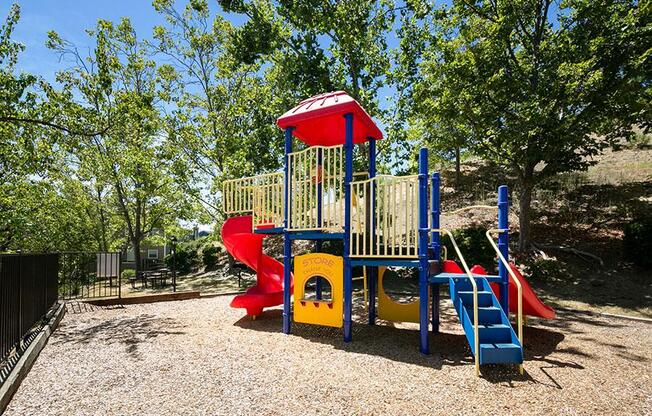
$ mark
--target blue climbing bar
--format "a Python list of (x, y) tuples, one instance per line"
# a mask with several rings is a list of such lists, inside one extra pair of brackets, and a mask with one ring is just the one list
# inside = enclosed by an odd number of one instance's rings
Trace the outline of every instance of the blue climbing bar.
[[(439, 172), (432, 173), (431, 184), (431, 229), (440, 229), (440, 176)], [(432, 301), (431, 311), (432, 313), (432, 333), (439, 333), (440, 310), (440, 284), (435, 283), (431, 285)], [(436, 267), (441, 268), (441, 237), (439, 231), (433, 231), (431, 237), (431, 250), (432, 256), (431, 260), (437, 261)]]
[(353, 125), (354, 117), (352, 113), (348, 113), (344, 115), (345, 121), (345, 142), (344, 147), (345, 157), (344, 194), (345, 198), (344, 205), (344, 240), (343, 245), (344, 253), (344, 303), (343, 301), (344, 315), (343, 329), (344, 335), (344, 341), (349, 343), (352, 339), (352, 269), (350, 255), (350, 245), (351, 243), (349, 238), (351, 226), (351, 214), (350, 210), (351, 200), (351, 192), (350, 185), (353, 175)]
[[(498, 188), (498, 228), (505, 231), (499, 234), (498, 241), (498, 249), (508, 262), (509, 260), (509, 231), (508, 215), (509, 211), (508, 188), (505, 184)], [(500, 288), (500, 305), (507, 316), (509, 316), (509, 276), (508, 271), (504, 265), (499, 260), (498, 265), (498, 273), (501, 279)]]
[[(323, 224), (323, 217), (322, 213), (323, 205), (323, 188), (322, 181), (318, 181), (317, 186), (317, 219), (318, 227), (321, 228)], [(315, 294), (317, 300), (322, 300), (323, 296), (322, 294), (323, 290), (323, 279), (320, 277), (316, 277), (315, 281), (316, 289)], [(318, 172), (323, 172), (323, 160), (322, 149), (318, 147), (317, 152), (317, 158)], [(322, 252), (322, 240), (315, 240), (315, 252), (319, 253)]]
[[(378, 266), (367, 266), (368, 292), (368, 323), (371, 325), (375, 325), (376, 319), (376, 294), (378, 274)], [(368, 170), (370, 180), (376, 176), (376, 140), (372, 137), (368, 137), (368, 152), (369, 150), (368, 161), (369, 165)], [(369, 222), (370, 232), (368, 233), (370, 240), (369, 244), (375, 241), (376, 223), (375, 213), (372, 212), (368, 214), (369, 216)], [(375, 198), (376, 190), (374, 181), (370, 181), (369, 184), (370, 188), (368, 193), (370, 200), (365, 203), (370, 204)]]
[(429, 354), (429, 313), (428, 309), (429, 305), (429, 277), (428, 244), (430, 229), (428, 226), (428, 152), (426, 148), (421, 148), (419, 155), (419, 174), (418, 179), (419, 187), (418, 198), (419, 214), (419, 242), (418, 246), (419, 272), (419, 312), (420, 334), (420, 351), (424, 354)]
[(283, 312), (283, 332), (288, 335), (291, 330), (291, 280), (292, 258), (292, 242), (289, 236), (288, 228), (289, 226), (289, 212), (291, 204), (290, 180), (288, 172), (289, 168), (289, 155), (292, 151), (292, 141), (293, 127), (288, 127), (285, 131), (285, 156), (284, 179), (284, 259)]

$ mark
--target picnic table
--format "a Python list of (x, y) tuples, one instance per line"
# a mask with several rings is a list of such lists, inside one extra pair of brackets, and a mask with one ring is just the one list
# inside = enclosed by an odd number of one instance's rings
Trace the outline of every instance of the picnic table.
[(143, 272), (145, 287), (147, 287), (147, 282), (151, 282), (151, 287), (153, 288), (157, 286), (162, 287), (167, 285), (167, 281), (169, 273), (168, 269), (159, 269), (157, 270), (152, 270)]
[(138, 277), (134, 277), (129, 279), (131, 284), (134, 289), (136, 280), (141, 280), (143, 287), (148, 288), (148, 282), (150, 282), (152, 288), (157, 286), (162, 287), (167, 285), (167, 280), (170, 273), (168, 269), (163, 268), (163, 269), (152, 270), (142, 271), (138, 273)]

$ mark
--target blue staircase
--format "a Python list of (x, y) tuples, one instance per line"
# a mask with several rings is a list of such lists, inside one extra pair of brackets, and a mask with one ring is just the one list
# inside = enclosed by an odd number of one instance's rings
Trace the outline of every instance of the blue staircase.
[[(483, 277), (475, 278), (478, 289), (478, 308), (479, 364), (523, 364), (523, 352), (521, 344), (508, 318), (500, 306), (499, 302), (493, 292), (487, 279)], [(449, 277), (450, 295), (464, 330), (473, 355), (475, 356), (475, 338), (473, 322), (473, 286), (467, 277)], [(444, 277), (444, 273), (434, 277)]]

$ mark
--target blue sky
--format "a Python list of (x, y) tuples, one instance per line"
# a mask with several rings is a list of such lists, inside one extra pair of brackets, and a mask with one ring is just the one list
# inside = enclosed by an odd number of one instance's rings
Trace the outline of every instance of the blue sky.
[[(164, 23), (164, 19), (156, 13), (151, 4), (151, 0), (17, 0), (21, 7), (21, 19), (12, 38), (26, 45), (26, 51), (22, 53), (19, 59), (19, 69), (40, 75), (49, 81), (53, 81), (56, 72), (65, 66), (58, 61), (57, 55), (45, 47), (48, 31), (55, 30), (65, 39), (75, 44), (81, 48), (94, 46), (84, 30), (93, 28), (99, 18), (118, 22), (124, 16), (130, 17), (139, 37), (149, 38), (154, 26)], [(17, 1), (3, 0), (0, 3), (0, 18), (4, 20), (12, 4)], [(239, 16), (232, 16), (228, 18), (235, 24), (240, 24), (242, 20)], [(217, 0), (212, 0), (208, 3), (213, 11), (218, 9)], [(186, 1), (178, 1), (179, 9), (185, 5)]]
[[(26, 72), (40, 75), (50, 82), (54, 82), (56, 72), (64, 68), (66, 64), (59, 61), (58, 55), (45, 47), (48, 31), (54, 30), (64, 39), (73, 43), (81, 49), (94, 47), (92, 40), (86, 35), (85, 30), (94, 28), (99, 18), (116, 22), (125, 16), (129, 17), (140, 38), (149, 38), (155, 25), (164, 24), (164, 19), (153, 8), (149, 0), (0, 0), (0, 19), (4, 20), (12, 4), (16, 2), (21, 5), (21, 18), (13, 35), (13, 39), (25, 45), (27, 49), (19, 56), (18, 69)], [(385, 87), (380, 90), (380, 104), (382, 108), (388, 105), (388, 100), (394, 92), (393, 88)], [(238, 25), (245, 21), (242, 16), (231, 14), (224, 14), (233, 24)], [(211, 11), (218, 12), (219, 8), (216, 0), (208, 0)], [(388, 38), (391, 47), (395, 46), (397, 41), (391, 33)], [(177, 0), (177, 8), (182, 9), (188, 1)]]

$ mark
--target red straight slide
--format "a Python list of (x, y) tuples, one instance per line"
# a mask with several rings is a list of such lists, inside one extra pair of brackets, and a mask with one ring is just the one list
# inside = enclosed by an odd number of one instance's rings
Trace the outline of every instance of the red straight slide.
[(283, 303), (283, 281), (284, 269), (283, 264), (271, 257), (264, 254), (262, 250), (263, 234), (256, 234), (252, 232), (252, 216), (247, 216), (227, 218), (222, 227), (221, 233), (223, 242), (228, 252), (236, 259), (257, 272), (257, 283), (248, 289), (244, 294), (238, 295), (232, 300), (230, 306), (236, 308), (245, 308), (248, 315), (254, 317), (260, 315), (265, 307), (272, 307)]
[[(514, 264), (510, 263), (511, 268), (519, 279), (522, 285), (523, 307), (523, 314), (546, 319), (555, 319), (556, 315), (555, 310), (542, 302)], [(513, 313), (517, 313), (518, 303), (517, 298), (518, 294), (516, 285), (510, 274), (509, 277), (509, 310)], [(443, 272), (463, 273), (462, 269), (454, 262), (450, 260), (446, 260), (443, 264)], [(475, 265), (469, 270), (475, 275), (486, 275), (489, 273), (481, 266)], [(491, 283), (492, 290), (498, 299), (500, 299), (499, 289), (497, 284)]]

